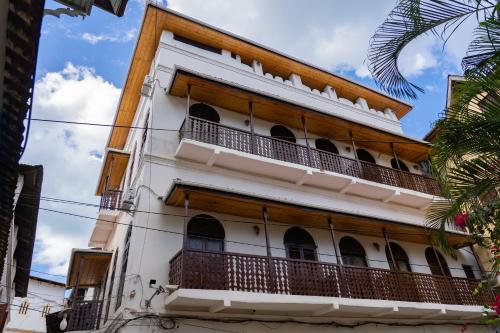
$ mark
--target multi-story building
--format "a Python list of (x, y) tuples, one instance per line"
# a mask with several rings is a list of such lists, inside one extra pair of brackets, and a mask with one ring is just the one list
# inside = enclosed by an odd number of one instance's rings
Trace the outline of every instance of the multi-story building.
[(16, 298), (28, 296), (28, 292), (30, 281), (30, 273), (35, 240), (42, 183), (43, 179), (43, 168), (40, 164), (34, 166), (21, 164), (19, 167), (16, 188), (13, 203), (14, 209), (12, 213), (12, 218), (8, 227), (8, 235), (1, 235), (6, 237), (7, 241), (5, 252), (6, 254), (3, 259), (2, 273), (0, 281), (0, 331), (2, 331), (12, 318), (12, 314), (19, 310), (19, 306), (15, 301)]
[(297, 59), (180, 14), (148, 4), (108, 143), (96, 193), (102, 197), (99, 215), (89, 243), (93, 250), (73, 251), (67, 285), (74, 288), (72, 306), (67, 312), (67, 331), (98, 329), (109, 332), (152, 332), (159, 328), (190, 332), (208, 331), (241, 332), (302, 331), (308, 329), (334, 331), (336, 327), (352, 328), (356, 331), (422, 331), (456, 332), (466, 320), (469, 331), (484, 331), (485, 326), (476, 326), (494, 295), (488, 290), (473, 296), (473, 291), (482, 275), (466, 232), (449, 226), (448, 240), (458, 250), (455, 258), (442, 254), (435, 246), (435, 233), (425, 227), (426, 208), (441, 191), (436, 182), (425, 174), (420, 163), (427, 159), (430, 144), (403, 134), (400, 119), (412, 109), (411, 105)]
[(65, 284), (60, 282), (45, 279), (40, 277), (30, 276), (27, 294), (23, 297), (15, 297), (12, 301), (12, 305), (10, 313), (10, 320), (5, 329), (5, 333), (27, 332), (31, 333), (46, 332), (46, 316), (53, 312), (60, 311), (63, 307), (62, 301), (65, 293)]

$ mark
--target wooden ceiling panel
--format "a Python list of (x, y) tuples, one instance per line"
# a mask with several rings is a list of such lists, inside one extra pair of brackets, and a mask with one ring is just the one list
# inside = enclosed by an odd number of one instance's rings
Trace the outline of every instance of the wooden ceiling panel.
[[(167, 205), (182, 207), (184, 203), (184, 195), (189, 193), (189, 208), (209, 212), (221, 213), (241, 217), (262, 220), (262, 208), (267, 206), (270, 223), (274, 223), (299, 226), (328, 229), (328, 218), (331, 218), (336, 231), (378, 237), (383, 237), (382, 229), (386, 230), (390, 239), (395, 240), (425, 244), (429, 244), (429, 240), (436, 232), (426, 228), (397, 222), (341, 213), (274, 201), (205, 188), (176, 184), (165, 200)], [(465, 235), (454, 233), (448, 233), (448, 240), (452, 246), (459, 247), (467, 245), (470, 241)]]
[(122, 151), (112, 150), (108, 150), (105, 156), (105, 160), (103, 162), (103, 166), (101, 174), (96, 191), (96, 195), (101, 195), (106, 187), (106, 179), (109, 175), (107, 189), (115, 189), (119, 188), (127, 166), (131, 154)]
[(340, 141), (345, 142), (346, 146), (351, 144), (349, 131), (353, 134), (357, 146), (369, 148), (388, 155), (393, 155), (390, 142), (396, 142), (394, 147), (399, 158), (417, 163), (427, 158), (430, 150), (430, 145), (421, 141), (379, 130), (350, 121), (302, 107), (260, 94), (251, 92), (225, 83), (201, 77), (183, 70), (177, 70), (170, 92), (173, 96), (186, 97), (189, 84), (191, 88), (191, 97), (209, 104), (249, 115), (249, 102), (252, 101), (254, 117), (285, 125), (302, 130), (301, 118), (305, 116), (308, 132)]
[(75, 287), (77, 284), (81, 287), (101, 286), (110, 262), (112, 256), (111, 252), (88, 250), (75, 250), (72, 254), (67, 281), (66, 288)]

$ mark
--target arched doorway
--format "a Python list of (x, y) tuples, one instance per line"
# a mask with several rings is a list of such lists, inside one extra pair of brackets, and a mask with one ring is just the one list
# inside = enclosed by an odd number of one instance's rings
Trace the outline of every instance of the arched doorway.
[(371, 163), (376, 164), (376, 160), (375, 159), (367, 150), (361, 148), (356, 150), (356, 153), (359, 160), (362, 161)]
[(287, 258), (292, 259), (287, 262), (287, 265), (288, 287), (291, 294), (300, 295), (306, 295), (311, 293), (311, 286), (317, 285), (320, 275), (317, 269), (317, 265), (305, 262), (306, 261), (317, 261), (316, 245), (311, 235), (303, 229), (298, 227), (292, 227), (285, 232), (284, 238), (284, 242)]
[[(359, 161), (361, 161), (361, 171), (360, 169), (361, 174), (360, 176), (365, 179), (377, 182), (381, 182), (381, 174), (379, 169), (375, 166), (370, 164), (376, 164), (376, 160), (367, 150), (363, 149), (357, 149), (356, 152)], [(398, 184), (393, 184), (396, 185)]]
[(394, 260), (396, 264), (394, 264), (388, 245), (385, 246), (385, 251), (387, 260), (389, 264), (390, 269), (405, 272), (411, 272), (411, 267), (409, 261), (409, 257), (401, 246), (394, 242), (390, 242), (389, 244), (392, 251), (392, 255), (394, 256)]
[(270, 133), (272, 138), (273, 158), (293, 163), (299, 163), (297, 151), (296, 140), (295, 136), (291, 130), (286, 127), (282, 125), (275, 125), (270, 129)]
[(320, 138), (315, 140), (315, 145), (317, 149), (331, 153), (338, 154), (339, 154), (339, 152), (337, 148), (334, 143), (333, 143), (329, 140), (324, 138)]
[(191, 117), (195, 117), (201, 119), (207, 120), (212, 122), (219, 123), (220, 121), (220, 117), (216, 110), (212, 107), (206, 104), (202, 103), (198, 103), (191, 105), (189, 109), (189, 114)]
[[(397, 161), (394, 157), (392, 160), (391, 158), (391, 165), (393, 169), (401, 170), (404, 171), (409, 172), (409, 169), (407, 165), (402, 161), (398, 159)], [(399, 166), (398, 164), (399, 162)]]
[(301, 228), (297, 227), (292, 227), (285, 232), (284, 239), (284, 243), (287, 257), (292, 259), (313, 260), (317, 260), (316, 245), (313, 238), (308, 232)]
[(357, 266), (362, 267), (368, 267), (366, 257), (366, 253), (363, 247), (358, 241), (351, 237), (345, 236), (340, 240), (339, 245), (343, 263), (345, 265)]
[(336, 162), (336, 157), (332, 156), (331, 154), (339, 155), (339, 152), (337, 148), (334, 143), (329, 140), (325, 138), (320, 138), (315, 140), (315, 144), (316, 150), (312, 152), (315, 153), (312, 155), (315, 161), (317, 161), (317, 156), (319, 156), (319, 163), (318, 167), (323, 170), (327, 170), (337, 172), (342, 172), (342, 170), (338, 170), (339, 165)]
[(431, 247), (428, 247), (425, 252), (425, 256), (428, 264), (431, 271), (432, 275), (438, 275), (442, 276), (444, 271), (444, 276), (451, 276), (451, 274), (449, 268), (445, 259), (440, 252), (436, 250)]
[(355, 239), (349, 236), (345, 236), (340, 240), (339, 245), (340, 252), (344, 266), (345, 264), (343, 271), (347, 281), (346, 286), (352, 298), (368, 298), (373, 297), (373, 282), (371, 278), (369, 270), (365, 269), (368, 265), (367, 264), (366, 253), (362, 245)]
[(225, 234), (223, 226), (218, 220), (211, 216), (206, 214), (195, 215), (189, 222), (187, 229), (187, 248), (185, 252), (185, 263), (188, 265), (187, 274), (194, 288), (201, 289), (223, 289), (226, 285), (225, 281), (227, 280), (226, 259), (224, 252), (224, 244)]
[(196, 215), (189, 221), (187, 230), (188, 234), (188, 243), (187, 245), (189, 249), (211, 251), (224, 251), (224, 243), (225, 233), (223, 227), (219, 221), (210, 215), (204, 214)]
[(189, 112), (190, 117), (193, 117), (189, 123), (191, 125), (187, 128), (188, 132), (184, 136), (199, 141), (219, 145), (219, 129), (216, 123), (220, 123), (220, 117), (216, 110), (210, 106), (202, 103), (197, 103), (190, 106)]

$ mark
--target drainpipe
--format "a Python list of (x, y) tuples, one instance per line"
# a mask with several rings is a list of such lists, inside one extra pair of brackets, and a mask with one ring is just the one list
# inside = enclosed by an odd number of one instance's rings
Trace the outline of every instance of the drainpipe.
[(308, 158), (308, 162), (309, 166), (312, 166), (311, 159), (311, 150), (309, 142), (307, 129), (306, 126), (306, 120), (304, 116), (302, 116), (301, 119), (303, 127), (304, 135), (304, 137), (306, 141), (307, 150)]
[(358, 172), (360, 179), (362, 175), (363, 174), (362, 169), (363, 171), (362, 166), (359, 160), (357, 152), (357, 148), (352, 134), (352, 132), (350, 129), (349, 133), (351, 141), (351, 142), (353, 149), (354, 155), (357, 162), (359, 172), (358, 170)]
[(187, 234), (189, 218), (189, 194), (185, 192), (184, 199), (184, 214), (183, 237), (183, 242), (181, 256), (182, 254), (181, 263), (181, 269), (180, 286), (178, 287), (182, 287), (185, 285), (184, 280), (185, 274), (183, 274), (184, 270), (187, 269), (186, 264), (186, 258), (187, 252), (186, 254), (188, 238)]
[(268, 264), (269, 277), (270, 281), (270, 287), (273, 292), (276, 292), (276, 282), (274, 279), (274, 272), (272, 259), (271, 252), (269, 237), (268, 224), (269, 223), (268, 218), (268, 214), (267, 207), (263, 207), (262, 211), (264, 223), (264, 227), (266, 243), (266, 248)]
[(249, 111), (250, 121), (251, 139), (251, 153), (254, 154), (255, 154), (255, 148), (254, 146), (255, 142), (255, 138), (253, 112), (253, 104), (251, 100), (249, 103)]

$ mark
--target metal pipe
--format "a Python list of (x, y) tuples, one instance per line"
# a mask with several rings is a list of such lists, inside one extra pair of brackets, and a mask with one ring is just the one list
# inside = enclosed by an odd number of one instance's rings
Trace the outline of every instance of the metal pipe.
[(267, 207), (263, 207), (263, 212), (264, 228), (266, 243), (266, 248), (268, 264), (269, 277), (270, 281), (270, 286), (274, 292), (275, 290), (276, 292), (276, 283), (274, 279), (274, 276), (273, 271), (274, 273), (272, 258), (270, 245), (269, 236), (268, 224), (269, 224)]
[(388, 240), (388, 238), (387, 233), (385, 228), (382, 229), (384, 237), (386, 244), (387, 248), (388, 247), (392, 262), (393, 266), (395, 271), (399, 271), (399, 268), (396, 261), (395, 260), (392, 249)]
[(311, 150), (309, 142), (307, 129), (306, 126), (306, 120), (304, 116), (302, 116), (301, 119), (303, 127), (304, 135), (305, 141), (306, 139), (306, 144), (308, 155), (308, 161), (309, 166), (312, 166), (311, 159)]
[(339, 254), (340, 251), (338, 250), (336, 241), (335, 240), (335, 236), (332, 222), (331, 218), (328, 218), (328, 223), (330, 234), (334, 248), (337, 264), (342, 265), (342, 259), (340, 255)]

